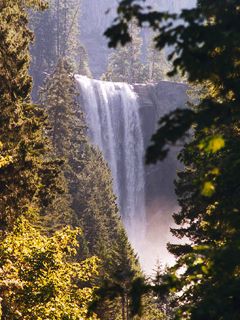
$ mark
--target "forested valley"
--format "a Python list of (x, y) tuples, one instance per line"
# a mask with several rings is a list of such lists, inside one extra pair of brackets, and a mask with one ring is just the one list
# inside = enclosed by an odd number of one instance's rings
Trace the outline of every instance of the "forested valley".
[[(213, 1), (199, 0), (184, 8), (175, 4), (177, 11), (173, 12), (170, 2), (161, 10), (164, 1), (122, 0), (115, 3), (114, 21), (105, 30), (103, 44), (110, 47), (99, 54), (105, 57), (105, 61), (95, 69), (98, 51), (89, 54), (95, 34), (86, 46), (83, 40), (84, 22), (83, 0), (0, 0), (0, 320), (85, 320), (240, 320), (240, 188), (239, 106), (240, 68), (240, 0)], [(152, 224), (156, 233), (163, 237), (170, 230), (172, 234), (171, 243), (165, 244), (174, 258), (174, 263), (164, 265), (164, 257), (152, 254), (144, 242), (151, 237)], [(143, 261), (154, 255), (155, 262), (151, 274), (144, 269)], [(159, 211), (166, 217), (162, 226), (155, 223)], [(154, 243), (154, 248), (163, 244)], [(159, 120), (155, 127), (155, 117)]]

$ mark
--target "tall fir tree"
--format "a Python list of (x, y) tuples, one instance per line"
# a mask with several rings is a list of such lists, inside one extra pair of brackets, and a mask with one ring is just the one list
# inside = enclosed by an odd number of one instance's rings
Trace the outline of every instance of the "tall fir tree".
[(171, 72), (173, 68), (173, 64), (172, 63), (168, 58), (169, 53), (167, 52), (171, 50), (169, 48), (160, 50), (156, 48), (155, 39), (157, 36), (157, 34), (153, 32), (149, 38), (147, 52), (146, 75), (147, 81), (150, 82), (168, 81), (177, 82), (187, 82), (187, 76), (182, 76), (179, 72), (174, 75), (170, 76), (169, 75)]
[(164, 50), (160, 51), (156, 49), (155, 44), (153, 40), (153, 35), (149, 40), (147, 54), (147, 67), (146, 65), (147, 80), (150, 82), (157, 82), (163, 80), (169, 80), (169, 78), (167, 74), (171, 69), (171, 64), (167, 61), (167, 56)]
[[(239, 232), (238, 227), (239, 217), (233, 212), (237, 212), (239, 205), (239, 192), (236, 185), (238, 179), (237, 170), (239, 154), (238, 149), (239, 142), (238, 127), (238, 121), (226, 127), (208, 130), (196, 130), (193, 139), (184, 148), (179, 157), (185, 166), (185, 170), (179, 173), (176, 185), (176, 190), (181, 210), (173, 216), (178, 228), (172, 229), (173, 234), (180, 239), (187, 237), (191, 242), (179, 245), (169, 245), (169, 250), (176, 256), (177, 262), (169, 274), (176, 288), (185, 287), (180, 298), (176, 299), (179, 306), (176, 310), (176, 318), (180, 317), (184, 319), (200, 319), (206, 316), (210, 319), (221, 319), (237, 318), (239, 313), (238, 302), (238, 289), (239, 277), (236, 271), (239, 265), (238, 253), (238, 242)], [(202, 99), (216, 93), (207, 84), (204, 89)], [(223, 148), (225, 142), (221, 136), (225, 136), (230, 143), (228, 148)], [(184, 266), (186, 271), (178, 275), (178, 270)], [(216, 136), (212, 142), (210, 136)], [(197, 87), (197, 93), (199, 98), (199, 91)]]
[[(72, 199), (72, 207), (75, 213), (76, 220), (76, 224), (81, 226), (83, 233), (83, 237), (81, 241), (85, 246), (85, 252), (82, 252), (81, 258), (96, 255), (101, 259), (101, 266), (100, 276), (94, 281), (99, 285), (106, 281), (111, 281), (118, 272), (122, 272), (122, 285), (124, 288), (124, 282), (133, 280), (140, 271), (139, 263), (129, 243), (121, 221), (116, 203), (116, 198), (112, 189), (112, 180), (110, 171), (100, 151), (93, 147), (89, 141), (87, 135), (87, 130), (83, 114), (77, 98), (76, 82), (72, 73), (72, 68), (67, 59), (61, 59), (58, 64), (53, 74), (48, 79), (42, 92), (41, 97), (43, 107), (47, 109), (51, 125), (51, 129), (48, 134), (53, 142), (56, 153), (65, 159), (65, 176), (67, 180)], [(104, 304), (99, 308), (97, 308), (97, 312), (101, 319), (116, 319), (122, 307), (121, 302), (117, 296), (112, 303), (109, 299), (104, 300)], [(127, 279), (127, 273), (131, 274)]]
[(146, 68), (141, 60), (142, 52), (142, 46), (143, 42), (141, 37), (140, 30), (136, 23), (132, 22), (130, 26), (130, 32), (132, 41), (124, 47), (118, 47), (109, 57), (108, 65), (106, 73), (102, 77), (103, 80), (118, 82), (139, 83), (143, 83), (146, 79)]
[(88, 76), (86, 77), (92, 78), (92, 75), (89, 64), (89, 60), (87, 52), (85, 46), (81, 44), (79, 48), (79, 63), (78, 67), (76, 71), (81, 75)]
[(28, 28), (28, 17), (27, 10), (30, 8), (44, 8), (45, 6), (42, 1), (2, 1), (0, 8), (1, 26), (0, 35), (1, 39), (0, 56), (0, 103), (1, 107), (0, 118), (1, 127), (0, 131), (1, 139), (1, 159), (6, 159), (1, 164), (0, 175), (1, 179), (0, 188), (0, 217), (1, 229), (4, 230), (12, 227), (16, 218), (22, 215), (35, 216), (43, 209), (47, 207), (62, 188), (59, 182), (60, 164), (50, 156), (51, 149), (45, 134), (45, 122), (46, 118), (42, 110), (32, 104), (30, 96), (32, 81), (28, 73), (30, 60), (29, 53), (29, 48), (30, 44), (33, 39), (33, 35)]
[(59, 59), (66, 56), (73, 62), (74, 72), (86, 75), (91, 77), (86, 49), (80, 41), (80, 28), (81, 4), (81, 0), (51, 0), (48, 9), (42, 14), (36, 13), (32, 13), (31, 20), (31, 25), (35, 34), (35, 42), (31, 49), (32, 58), (31, 71), (34, 81), (33, 95), (34, 99), (38, 99), (38, 92), (43, 84), (46, 77), (52, 73)]
[[(153, 162), (164, 159), (168, 153), (170, 146), (180, 140), (189, 137), (189, 130), (194, 128), (192, 141), (187, 143), (179, 157), (185, 166), (185, 171), (178, 176), (177, 189), (181, 209), (174, 217), (178, 227), (173, 233), (183, 240), (185, 235), (190, 243), (169, 246), (170, 250), (176, 255), (177, 261), (171, 275), (167, 275), (165, 284), (177, 292), (178, 307), (175, 314), (175, 319), (189, 319), (193, 320), (204, 319), (239, 319), (239, 284), (240, 280), (239, 267), (239, 198), (239, 122), (240, 118), (239, 111), (240, 96), (239, 89), (239, 76), (240, 72), (239, 57), (240, 39), (236, 36), (239, 32), (239, 2), (233, 0), (220, 2), (216, 1), (198, 0), (196, 6), (175, 15), (150, 11), (146, 12), (143, 6), (134, 6), (136, 2), (122, 0), (119, 5), (119, 16), (114, 25), (106, 34), (111, 37), (111, 46), (116, 45), (120, 38), (123, 44), (130, 39), (127, 29), (127, 23), (133, 18), (138, 20), (139, 24), (147, 23), (158, 32), (155, 45), (160, 49), (172, 45), (173, 53), (170, 57), (173, 61), (173, 70), (171, 74), (175, 75), (179, 70), (188, 75), (188, 80), (194, 84), (207, 85), (206, 94), (198, 102), (195, 108), (178, 109), (160, 120), (158, 132), (153, 136), (153, 144), (149, 150), (148, 161)], [(175, 23), (179, 18), (184, 22), (180, 25)]]
[[(81, 318), (90, 319), (87, 315), (87, 305), (92, 299), (92, 289), (85, 283), (96, 274), (96, 265), (97, 259), (93, 258), (77, 263), (75, 257), (77, 243), (76, 238), (79, 231), (73, 231), (68, 228), (58, 232), (52, 237), (45, 236), (36, 230), (35, 226), (40, 215), (45, 212), (59, 195), (59, 191), (63, 191), (61, 176), (61, 162), (56, 160), (52, 152), (51, 145), (46, 137), (46, 117), (41, 109), (32, 104), (30, 97), (31, 91), (31, 79), (28, 72), (29, 66), (29, 45), (33, 38), (32, 34), (28, 28), (28, 10), (34, 8), (45, 8), (43, 1), (32, 0), (26, 1), (6, 1), (0, 3), (0, 36), (1, 40), (0, 53), (0, 121), (1, 125), (0, 162), (0, 231), (0, 315), (2, 320), (25, 319), (45, 319), (50, 318), (58, 320), (65, 318), (77, 319)], [(65, 211), (63, 206), (59, 212)]]

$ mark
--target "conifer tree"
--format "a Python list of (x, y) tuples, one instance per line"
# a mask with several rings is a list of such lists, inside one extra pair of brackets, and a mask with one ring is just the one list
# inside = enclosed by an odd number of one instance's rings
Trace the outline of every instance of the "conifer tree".
[(173, 68), (172, 62), (168, 60), (168, 57), (167, 50), (162, 49), (162, 50), (157, 49), (156, 46), (155, 41), (156, 33), (153, 33), (149, 40), (147, 53), (147, 57), (146, 72), (147, 81), (152, 82), (158, 82), (163, 80), (167, 81), (178, 82), (187, 82), (187, 77), (182, 75), (178, 73), (173, 76), (169, 76)]
[(31, 16), (31, 24), (35, 34), (35, 42), (31, 49), (32, 57), (31, 71), (34, 81), (34, 90), (33, 95), (34, 99), (37, 99), (39, 90), (43, 84), (46, 77), (52, 73), (60, 58), (67, 57), (71, 60), (74, 68), (74, 72), (86, 75), (90, 77), (91, 75), (88, 64), (88, 58), (86, 50), (80, 41), (80, 26), (79, 24), (81, 12), (81, 0), (52, 0), (49, 5), (49, 8), (43, 14), (33, 13)]
[(81, 75), (88, 76), (86, 77), (92, 78), (92, 74), (89, 66), (89, 62), (88, 55), (86, 49), (83, 45), (80, 45), (79, 50), (79, 65), (76, 71)]
[[(0, 8), (0, 36), (1, 40), (0, 53), (0, 121), (1, 125), (0, 162), (0, 226), (1, 230), (0, 257), (0, 314), (2, 319), (66, 319), (90, 319), (87, 315), (87, 304), (92, 298), (92, 289), (82, 283), (89, 282), (89, 278), (96, 274), (96, 258), (89, 259), (80, 263), (74, 262), (77, 244), (76, 238), (78, 231), (71, 231), (69, 227), (50, 238), (41, 234), (32, 224), (36, 225), (39, 216), (52, 206), (63, 189), (62, 182), (60, 161), (54, 158), (51, 146), (46, 136), (46, 117), (43, 110), (32, 104), (30, 96), (31, 90), (31, 79), (28, 73), (29, 63), (29, 46), (33, 37), (28, 28), (28, 17), (27, 10), (31, 8), (45, 8), (43, 1), (10, 1), (1, 1)], [(61, 207), (61, 211), (65, 211), (66, 207)]]
[[(171, 269), (170, 279), (174, 279), (174, 286), (179, 287), (186, 286), (187, 290), (183, 290), (183, 295), (176, 300), (180, 306), (176, 309), (179, 315), (184, 318), (199, 319), (206, 316), (212, 319), (223, 319), (236, 318), (239, 312), (238, 302), (238, 274), (234, 271), (239, 267), (238, 250), (238, 234), (239, 216), (234, 214), (239, 205), (239, 194), (236, 184), (239, 177), (235, 172), (237, 163), (239, 139), (237, 131), (237, 124), (235, 123), (219, 130), (211, 130), (211, 134), (216, 136), (215, 143), (209, 143), (209, 133), (205, 130), (198, 130), (191, 142), (187, 144), (180, 155), (180, 160), (185, 164), (185, 170), (179, 173), (176, 185), (176, 190), (181, 210), (173, 216), (178, 228), (172, 230), (173, 234), (179, 238), (188, 237), (192, 242), (180, 245), (169, 245), (169, 250), (177, 257), (177, 265)], [(222, 149), (221, 135), (225, 136), (231, 143), (231, 148)], [(186, 271), (180, 277), (177, 270), (184, 264)]]
[(50, 125), (50, 130), (48, 131), (48, 135), (51, 141), (56, 154), (64, 160), (64, 173), (72, 199), (72, 206), (76, 212), (75, 198), (74, 194), (78, 188), (84, 187), (79, 185), (79, 175), (82, 171), (84, 167), (85, 155), (86, 151), (84, 146), (87, 144), (86, 131), (86, 127), (83, 120), (83, 115), (78, 102), (76, 85), (73, 73), (73, 68), (66, 58), (59, 59), (59, 61), (54, 72), (47, 80), (44, 88), (41, 93), (41, 101), (42, 107), (46, 109)]
[(167, 74), (171, 69), (171, 64), (167, 61), (167, 57), (164, 50), (160, 51), (156, 49), (155, 44), (152, 37), (149, 41), (148, 49), (147, 54), (147, 68), (146, 66), (147, 72), (147, 77), (148, 81), (153, 82), (157, 82), (161, 80), (169, 80), (169, 78)]
[(12, 227), (17, 217), (22, 215), (35, 216), (43, 208), (48, 206), (57, 192), (61, 190), (61, 186), (56, 187), (59, 177), (60, 168), (56, 161), (47, 155), (50, 149), (44, 131), (45, 116), (42, 110), (32, 104), (30, 99), (31, 87), (31, 79), (28, 73), (29, 63), (29, 46), (33, 38), (32, 34), (28, 28), (28, 21), (27, 8), (44, 8), (43, 1), (2, 1), (0, 7), (0, 19), (1, 23), (0, 36), (1, 40), (0, 53), (0, 98), (1, 112), (0, 110), (1, 159), (6, 160), (2, 162), (0, 172), (0, 218), (1, 230)]
[[(95, 279), (95, 284), (100, 285), (107, 280), (111, 282), (117, 276), (118, 272), (122, 272), (122, 278), (117, 281), (122, 282), (122, 288), (128, 282), (130, 287), (130, 281), (133, 280), (140, 271), (138, 262), (129, 243), (119, 216), (116, 200), (112, 187), (112, 180), (109, 168), (103, 158), (101, 152), (91, 145), (87, 136), (87, 130), (82, 112), (77, 97), (76, 82), (71, 72), (72, 68), (66, 59), (61, 59), (58, 64), (54, 73), (49, 77), (41, 94), (42, 106), (48, 111), (51, 128), (49, 135), (53, 143), (56, 153), (65, 160), (64, 173), (67, 180), (72, 199), (72, 207), (75, 213), (76, 220), (76, 224), (81, 226), (83, 233), (81, 241), (85, 246), (85, 251), (80, 253), (81, 258), (97, 255), (101, 260), (101, 266), (99, 278)], [(122, 307), (118, 296), (112, 302), (107, 298), (101, 307), (97, 309), (97, 313), (103, 320), (116, 319)]]
[[(128, 42), (127, 22), (133, 17), (140, 23), (148, 23), (159, 32), (156, 42), (157, 47), (161, 49), (165, 46), (173, 46), (176, 55), (172, 55), (174, 69), (171, 75), (175, 75), (179, 69), (188, 75), (188, 80), (194, 84), (202, 84), (207, 85), (206, 93), (192, 109), (178, 109), (161, 119), (159, 129), (153, 138), (153, 146), (149, 149), (148, 161), (153, 162), (164, 159), (168, 153), (169, 146), (184, 138), (189, 137), (188, 132), (194, 126), (192, 141), (187, 143), (179, 157), (185, 166), (184, 172), (180, 173), (177, 183), (177, 193), (179, 198), (180, 212), (174, 215), (178, 228), (172, 232), (183, 240), (185, 235), (189, 240), (187, 244), (169, 246), (170, 251), (176, 255), (177, 261), (170, 274), (166, 276), (164, 285), (176, 291), (178, 305), (174, 319), (190, 319), (194, 320), (207, 319), (239, 319), (239, 284), (240, 280), (239, 269), (240, 262), (239, 245), (239, 195), (239, 105), (240, 101), (239, 90), (239, 37), (234, 36), (239, 33), (239, 1), (229, 1), (220, 2), (203, 0), (197, 1), (197, 7), (182, 11), (180, 15), (152, 12), (146, 13), (142, 5), (133, 7), (135, 1), (120, 1), (119, 8), (119, 18), (107, 34), (112, 36), (111, 45), (115, 45), (121, 37), (122, 43)], [(173, 23), (179, 18), (184, 22), (180, 25)]]
[(146, 70), (144, 65), (141, 61), (142, 47), (142, 40), (140, 30), (137, 25), (133, 22), (130, 27), (130, 32), (132, 40), (129, 44), (124, 47), (118, 47), (109, 57), (108, 65), (106, 73), (102, 77), (103, 80), (118, 82), (139, 83), (143, 83), (146, 79)]

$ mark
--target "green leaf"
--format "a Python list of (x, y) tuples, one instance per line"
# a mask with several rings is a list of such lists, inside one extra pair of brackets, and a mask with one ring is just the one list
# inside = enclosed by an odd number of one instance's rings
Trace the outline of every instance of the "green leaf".
[(225, 147), (225, 142), (224, 138), (220, 135), (216, 135), (209, 138), (202, 140), (199, 145), (199, 149), (211, 153), (215, 153)]
[(224, 147), (225, 145), (225, 141), (222, 136), (216, 136), (211, 139), (210, 140), (208, 144), (207, 151), (214, 153), (218, 151)]
[(215, 190), (215, 188), (214, 184), (210, 181), (206, 181), (203, 186), (201, 194), (204, 196), (209, 197), (210, 197), (214, 194)]

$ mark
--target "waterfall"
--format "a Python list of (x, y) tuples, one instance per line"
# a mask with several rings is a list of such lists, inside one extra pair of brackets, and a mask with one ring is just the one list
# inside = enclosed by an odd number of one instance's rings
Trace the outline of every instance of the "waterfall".
[(84, 76), (75, 75), (75, 77), (80, 89), (80, 94), (85, 112), (90, 137), (93, 143), (99, 147), (108, 163), (112, 173), (114, 191), (117, 196), (119, 210), (131, 241), (136, 249), (139, 248), (145, 237), (146, 220), (145, 197), (144, 143), (141, 123), (140, 119), (138, 98), (131, 85), (124, 83), (115, 83), (90, 79)]

